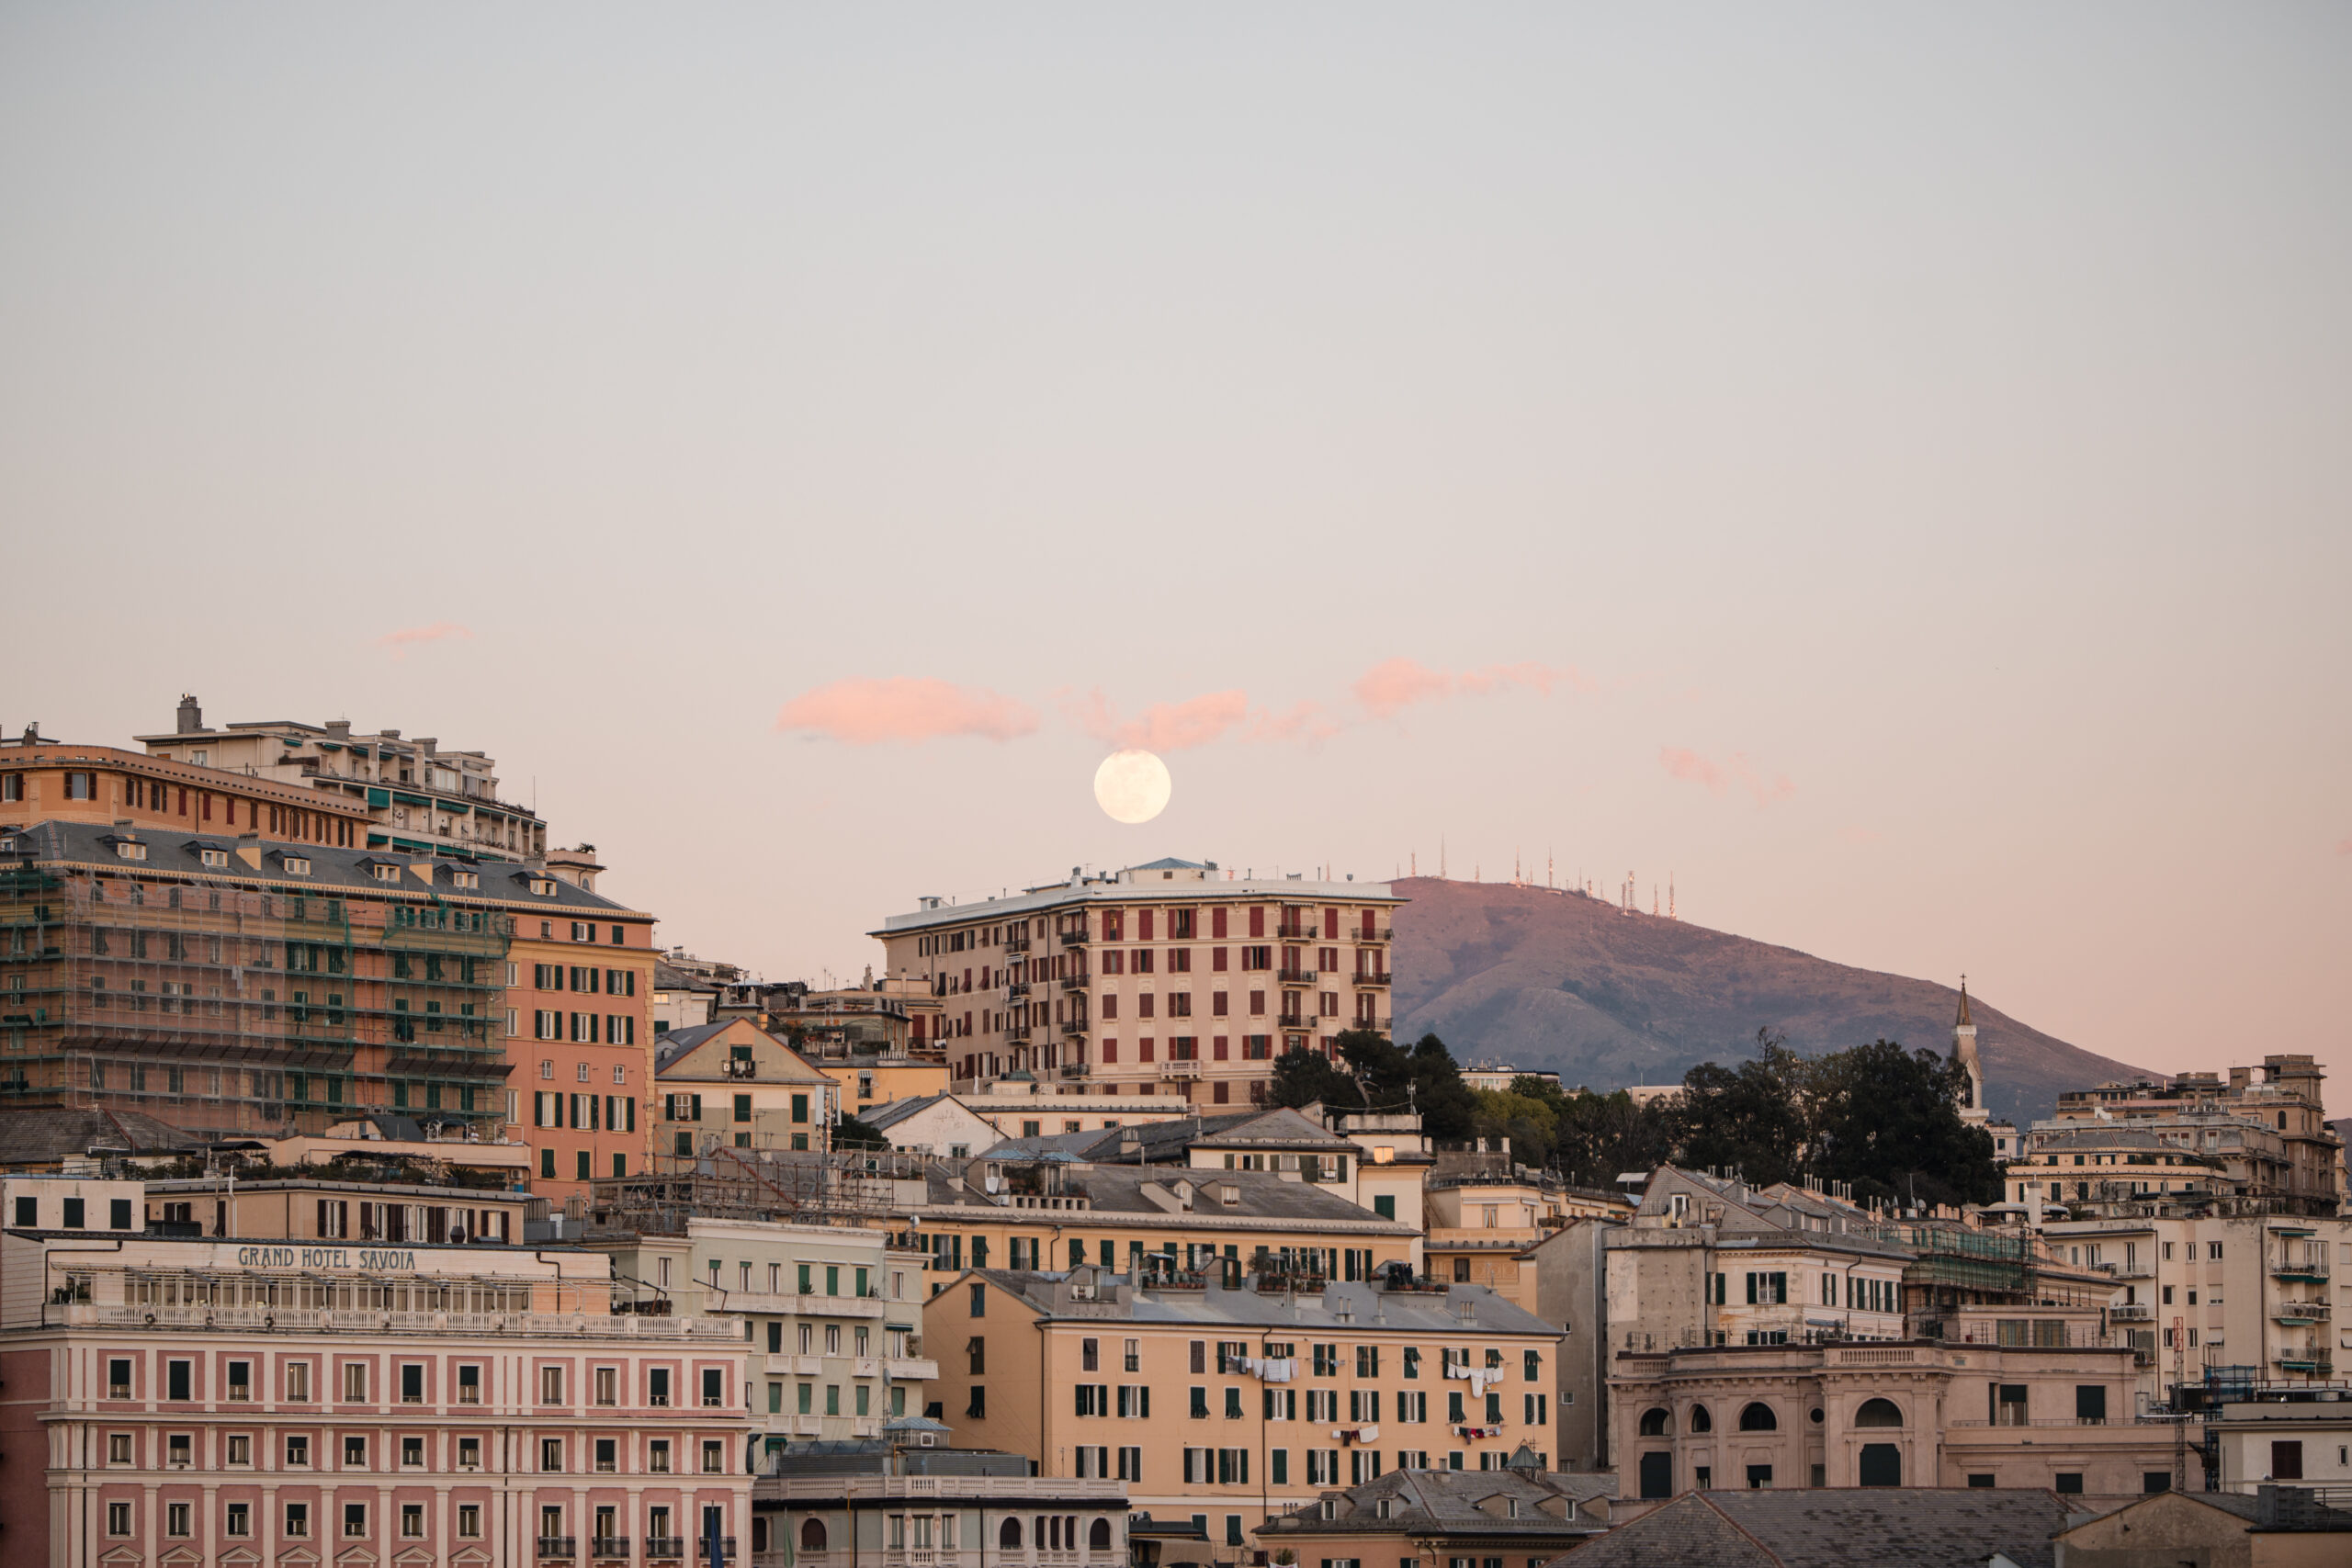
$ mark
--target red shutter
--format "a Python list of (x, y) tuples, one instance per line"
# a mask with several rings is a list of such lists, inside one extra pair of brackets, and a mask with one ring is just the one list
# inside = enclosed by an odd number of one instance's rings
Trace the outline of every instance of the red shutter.
[(1154, 939), (1154, 911), (1148, 908), (1138, 911), (1138, 941), (1148, 942)]
[(1264, 934), (1264, 907), (1252, 907), (1250, 911), (1249, 933), (1251, 938), (1261, 938)]
[(1326, 940), (1336, 940), (1339, 933), (1339, 912), (1337, 908), (1326, 908), (1325, 913), (1325, 927), (1324, 935)]
[(1227, 935), (1227, 908), (1220, 905), (1215, 908), (1212, 914), (1212, 936), (1216, 939), (1225, 939)]

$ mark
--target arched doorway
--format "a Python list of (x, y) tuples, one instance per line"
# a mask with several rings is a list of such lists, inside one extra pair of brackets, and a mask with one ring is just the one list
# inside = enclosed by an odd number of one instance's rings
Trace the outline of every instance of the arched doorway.
[(1861, 1487), (1900, 1487), (1902, 1483), (1901, 1450), (1898, 1445), (1888, 1443), (1874, 1443), (1862, 1446), (1860, 1456), (1858, 1482)]
[(1002, 1522), (1000, 1531), (1000, 1549), (1017, 1550), (1022, 1546), (1022, 1529), (1018, 1519), (1008, 1516)]
[(1090, 1525), (1088, 1544), (1091, 1551), (1108, 1551), (1112, 1544), (1112, 1528), (1109, 1520), (1104, 1517), (1098, 1517)]
[(799, 1549), (803, 1553), (821, 1553), (827, 1550), (827, 1529), (822, 1520), (813, 1517), (806, 1519), (801, 1527)]

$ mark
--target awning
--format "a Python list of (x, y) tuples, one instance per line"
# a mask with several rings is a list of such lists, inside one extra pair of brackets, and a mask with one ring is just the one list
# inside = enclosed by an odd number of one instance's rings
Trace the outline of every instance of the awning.
[(430, 807), (433, 803), (428, 797), (411, 794), (395, 792), (392, 796), (393, 800), (403, 805)]
[(387, 789), (371, 787), (367, 790), (367, 804), (371, 808), (379, 808), (389, 807), (391, 803), (391, 792)]

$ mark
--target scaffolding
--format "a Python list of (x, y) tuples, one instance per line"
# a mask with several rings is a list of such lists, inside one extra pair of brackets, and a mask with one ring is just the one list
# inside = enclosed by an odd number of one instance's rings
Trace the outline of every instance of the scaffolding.
[(174, 876), (168, 882), (22, 861), (0, 867), (0, 1105), (137, 1111), (210, 1138), (323, 1132), (329, 1123), (366, 1111), (395, 1111), (450, 1123), (502, 1117), (505, 1058), (493, 1021), (512, 919), (444, 905), (365, 903), (356, 913), (351, 897), (259, 892), (223, 878)]
[(589, 1235), (684, 1235), (691, 1218), (780, 1221), (799, 1224), (863, 1225), (919, 1206), (925, 1201), (930, 1156), (896, 1151), (813, 1152), (758, 1150), (718, 1147), (696, 1156), (658, 1156), (643, 1176), (594, 1181), (590, 1197), (579, 1204)]

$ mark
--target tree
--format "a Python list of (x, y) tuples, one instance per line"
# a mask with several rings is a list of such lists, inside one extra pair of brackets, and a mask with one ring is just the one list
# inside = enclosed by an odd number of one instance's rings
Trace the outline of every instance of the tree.
[(1355, 1079), (1320, 1053), (1295, 1046), (1275, 1059), (1268, 1100), (1271, 1105), (1296, 1108), (1317, 1103), (1341, 1110), (1360, 1109), (1364, 1103)]
[(1758, 1058), (1730, 1069), (1713, 1062), (1698, 1064), (1687, 1071), (1676, 1114), (1683, 1163), (1694, 1168), (1737, 1168), (1746, 1181), (1764, 1186), (1798, 1178), (1807, 1143), (1806, 1091), (1812, 1065), (1787, 1048), (1781, 1037), (1759, 1029), (1757, 1039)]
[(1473, 1129), (1475, 1135), (1491, 1140), (1508, 1139), (1514, 1162), (1540, 1168), (1549, 1163), (1556, 1140), (1557, 1114), (1555, 1105), (1542, 1096), (1519, 1093), (1519, 1086), (1533, 1081), (1519, 1077), (1508, 1090), (1474, 1090)]
[(1907, 1051), (1898, 1043), (1883, 1039), (1822, 1058), (1812, 1066), (1816, 1080), (1809, 1165), (1818, 1176), (1853, 1183), (1856, 1196), (1919, 1204), (1998, 1201), (2001, 1181), (1991, 1137), (1984, 1129), (1962, 1122), (1958, 1104), (1965, 1069), (1931, 1049)]
[(890, 1146), (887, 1139), (880, 1131), (846, 1111), (839, 1114), (833, 1128), (832, 1144), (835, 1149), (885, 1149)]

